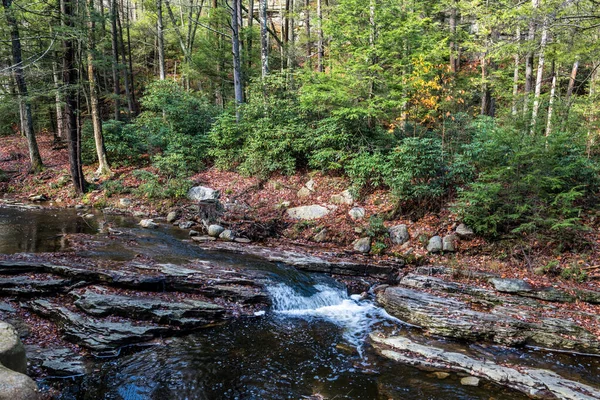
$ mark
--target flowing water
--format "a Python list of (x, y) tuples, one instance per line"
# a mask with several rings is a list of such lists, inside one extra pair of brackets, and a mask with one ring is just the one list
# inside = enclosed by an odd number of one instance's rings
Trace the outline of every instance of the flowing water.
[[(480, 387), (461, 386), (455, 373), (445, 380), (439, 380), (432, 374), (396, 364), (378, 356), (365, 340), (369, 332), (378, 329), (414, 334), (408, 326), (390, 316), (371, 301), (356, 295), (350, 297), (343, 285), (326, 276), (305, 274), (285, 266), (250, 257), (224, 252), (207, 252), (187, 241), (183, 231), (168, 226), (154, 231), (137, 228), (133, 219), (105, 216), (92, 220), (84, 220), (73, 211), (24, 211), (0, 208), (0, 252), (13, 253), (20, 252), (63, 251), (70, 245), (62, 239), (67, 233), (104, 232), (109, 225), (125, 237), (135, 238), (136, 246), (127, 246), (127, 240), (111, 240), (106, 233), (95, 234), (94, 238), (103, 245), (76, 254), (87, 257), (100, 257), (124, 260), (142, 254), (171, 262), (184, 262), (191, 259), (201, 259), (265, 271), (273, 280), (268, 288), (274, 307), (263, 315), (245, 318), (178, 338), (172, 338), (153, 345), (125, 348), (117, 358), (92, 360), (91, 372), (86, 376), (61, 380), (49, 379), (39, 382), (43, 386), (60, 386), (62, 400), (116, 399), (120, 400), (251, 399), (517, 399), (526, 398), (516, 392), (484, 382)], [(543, 358), (548, 356), (521, 352), (504, 357)], [(597, 369), (598, 365), (580, 365), (580, 374), (588, 374)], [(487, 347), (486, 352), (496, 351)]]

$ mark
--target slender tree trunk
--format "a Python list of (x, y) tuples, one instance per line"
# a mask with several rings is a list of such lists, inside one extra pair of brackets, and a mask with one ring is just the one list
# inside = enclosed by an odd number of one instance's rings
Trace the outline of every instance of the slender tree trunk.
[(60, 82), (60, 78), (57, 66), (53, 60), (52, 64), (53, 72), (53, 77), (55, 92), (56, 123), (55, 141), (59, 141), (65, 138), (64, 118), (63, 111), (63, 106), (61, 96)]
[(304, 25), (305, 23), (306, 46), (306, 53), (307, 61), (309, 69), (312, 69), (312, 48), (311, 37), (310, 14), (310, 0), (306, 0), (305, 5), (305, 18)]
[(125, 47), (123, 32), (123, 28), (122, 26), (121, 19), (119, 17), (117, 27), (119, 35), (119, 46), (121, 53), (121, 58), (123, 61), (123, 67), (122, 71), (123, 75), (125, 92), (126, 97), (128, 106), (128, 115), (130, 119), (134, 113), (134, 108), (133, 99), (131, 93), (127, 60), (127, 55)]
[[(243, 91), (244, 93), (241, 66), (241, 55), (239, 37), (239, 18), (241, 10), (241, 0), (233, 0), (232, 8), (232, 16), (231, 20), (232, 34), (233, 65), (234, 85), (235, 101), (237, 105), (243, 104)], [(239, 120), (239, 113), (236, 113), (238, 118)]]
[(558, 66), (555, 67), (553, 61), (552, 75), (552, 79), (550, 95), (548, 107), (547, 120), (545, 135), (546, 137), (550, 136), (552, 129), (552, 122), (553, 108), (556, 90), (557, 82), (557, 74)]
[(524, 103), (524, 114), (526, 114), (528, 110), (530, 93), (531, 93), (533, 85), (533, 73), (534, 53), (532, 48), (535, 37), (536, 29), (536, 21), (535, 21), (537, 9), (538, 9), (540, 0), (532, 0), (532, 6), (533, 14), (529, 22), (529, 27), (527, 40), (529, 49), (526, 56), (525, 74)]
[(118, 73), (119, 63), (118, 38), (117, 25), (118, 11), (117, 4), (117, 0), (111, 0), (111, 22), (112, 66), (113, 84), (114, 106), (114, 117), (116, 121), (120, 120), (120, 97), (121, 93), (119, 71)]
[(295, 52), (295, 21), (293, 13), (294, 13), (294, 0), (286, 0), (286, 9), (287, 31), (287, 45), (286, 49), (287, 53), (287, 62), (286, 62), (288, 70), (293, 71), (295, 64), (294, 54)]
[(157, 38), (158, 42), (159, 72), (159, 79), (164, 81), (166, 77), (165, 68), (164, 43), (163, 23), (162, 8), (162, 0), (156, 0), (157, 12)]
[[(254, 0), (249, 0), (248, 5), (247, 21), (247, 25), (249, 32), (246, 48), (248, 70), (250, 70), (252, 66), (252, 49), (253, 43), (252, 32), (254, 17), (253, 19), (254, 13)], [(263, 0), (259, 0), (259, 15), (260, 13), (260, 5)], [(261, 41), (262, 39), (262, 22), (261, 24)], [(262, 58), (262, 52), (261, 55)]]
[(17, 21), (12, 6), (12, 0), (3, 0), (3, 5), (5, 12), (6, 21), (10, 29), (12, 52), (13, 73), (17, 88), (19, 97), (24, 107), (24, 123), (25, 135), (27, 139), (32, 172), (38, 172), (43, 169), (43, 165), (34, 133), (33, 126), (33, 121), (30, 102), (28, 96), (28, 90), (23, 68), (21, 44)]
[(322, 0), (317, 0), (318, 36), (318, 68), (317, 68), (319, 72), (324, 72), (324, 44), (323, 23)]
[(456, 5), (453, 5), (450, 10), (449, 20), (450, 34), (449, 50), (450, 54), (449, 61), (450, 65), (450, 69), (452, 73), (456, 73), (458, 69), (458, 61), (457, 63), (458, 58), (456, 52), (456, 42), (455, 44), (456, 36), (456, 22), (457, 12)]
[(267, 0), (259, 0), (259, 9), (261, 24), (260, 28), (261, 44), (261, 64), (262, 78), (264, 79), (269, 73), (268, 55), (269, 50), (267, 26)]
[(130, 0), (127, 0), (126, 26), (127, 38), (128, 56), (129, 68), (131, 91), (131, 97), (133, 105), (133, 116), (137, 115), (137, 109), (135, 93), (135, 75), (133, 70), (133, 66), (131, 46), (130, 25), (129, 11), (130, 7)]
[(568, 87), (566, 94), (566, 102), (569, 103), (571, 97), (575, 86), (576, 80), (579, 64), (579, 59), (576, 59), (576, 60), (573, 64), (570, 76)]
[[(511, 111), (513, 116), (517, 115), (518, 94), (519, 82), (519, 66), (520, 56), (518, 51), (516, 51), (514, 57), (514, 62), (513, 85), (513, 94), (512, 107)], [(519, 43), (520, 41), (520, 29), (521, 28), (517, 27), (516, 38), (516, 42)]]
[[(77, 121), (78, 105), (76, 89), (77, 81), (77, 76), (76, 51), (74, 40), (70, 35), (64, 41), (63, 78), (63, 82), (65, 86), (65, 117), (70, 168), (73, 183), (75, 188), (78, 193), (82, 193), (86, 190), (87, 184), (83, 175), (80, 151), (81, 147), (81, 143)], [(65, 16), (65, 27), (70, 30), (74, 29), (74, 20), (73, 4), (74, 0), (64, 0)]]
[(480, 115), (487, 115), (489, 107), (489, 93), (487, 81), (487, 66), (486, 53), (484, 53), (481, 58), (481, 76), (482, 80), (481, 93), (481, 106)]
[(530, 128), (530, 133), (533, 134), (535, 130), (535, 126), (537, 121), (537, 117), (539, 112), (541, 91), (542, 85), (544, 67), (545, 57), (545, 48), (547, 44), (548, 38), (548, 22), (547, 18), (543, 22), (540, 44), (536, 81), (535, 89), (534, 100), (532, 108), (532, 112)]
[(99, 164), (96, 175), (108, 175), (111, 173), (105, 150), (102, 128), (102, 124), (99, 107), (98, 91), (96, 85), (94, 62), (95, 42), (95, 24), (93, 19), (94, 5), (94, 0), (89, 0), (89, 4), (87, 9), (88, 27), (87, 69), (90, 94), (90, 103), (95, 144)]

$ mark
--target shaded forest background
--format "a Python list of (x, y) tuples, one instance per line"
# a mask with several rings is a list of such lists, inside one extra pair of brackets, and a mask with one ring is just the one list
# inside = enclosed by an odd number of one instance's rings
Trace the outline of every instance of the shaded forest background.
[(27, 135), (32, 174), (44, 169), (35, 138), (41, 132), (52, 132), (57, 143), (69, 146), (71, 176), (76, 193), (84, 193), (89, 187), (81, 165), (97, 165), (96, 176), (107, 177), (102, 188), (113, 193), (124, 189), (120, 180), (112, 177), (110, 169), (125, 165), (138, 166), (144, 197), (184, 197), (192, 183), (188, 178), (200, 169), (215, 167), (267, 179), (273, 173), (291, 174), (311, 169), (348, 178), (357, 197), (385, 187), (395, 198), (394, 214), (408, 215), (416, 219), (447, 204), (478, 233), (491, 238), (533, 234), (553, 237), (568, 245), (586, 229), (585, 217), (597, 209), (599, 155), (600, 3), (594, 0), (473, 1), (469, 0), (267, 0), (59, 0), (21, 1), (3, 0), (0, 101), (0, 135)]

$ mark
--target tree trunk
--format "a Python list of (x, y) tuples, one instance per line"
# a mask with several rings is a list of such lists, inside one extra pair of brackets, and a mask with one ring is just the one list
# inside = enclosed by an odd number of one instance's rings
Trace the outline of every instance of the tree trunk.
[(312, 48), (311, 37), (310, 14), (310, 0), (306, 0), (305, 5), (305, 18), (304, 25), (305, 23), (306, 46), (306, 53), (307, 61), (309, 69), (312, 69)]
[[(72, 179), (75, 189), (78, 193), (82, 193), (86, 190), (87, 184), (84, 177), (82, 169), (80, 149), (81, 149), (81, 143), (77, 121), (77, 110), (78, 112), (76, 91), (77, 81), (77, 70), (75, 45), (71, 36), (68, 36), (64, 41), (63, 78), (63, 82), (65, 86), (65, 117), (70, 168)], [(64, 0), (65, 16), (65, 27), (70, 30), (74, 29), (73, 0)]]
[(25, 134), (27, 140), (32, 172), (38, 172), (43, 169), (43, 165), (34, 133), (31, 106), (28, 96), (28, 90), (24, 73), (22, 61), (22, 55), (21, 44), (17, 21), (12, 8), (12, 0), (3, 0), (3, 6), (5, 10), (5, 15), (7, 23), (10, 29), (12, 52), (13, 73), (17, 88), (19, 97), (23, 105), (24, 118), (23, 118)]
[(262, 76), (263, 80), (269, 73), (268, 54), (269, 49), (268, 49), (267, 14), (267, 0), (259, 0), (259, 9), (261, 23), (260, 25), (261, 47), (261, 66)]
[(127, 55), (125, 47), (123, 31), (122, 22), (120, 17), (117, 21), (117, 27), (119, 35), (119, 46), (121, 54), (121, 58), (123, 61), (123, 67), (122, 71), (123, 75), (125, 92), (128, 108), (128, 115), (130, 119), (134, 112), (133, 98), (132, 97), (130, 87), (128, 67), (127, 60)]
[(318, 36), (318, 50), (317, 48), (318, 56), (318, 68), (317, 68), (319, 72), (324, 72), (324, 40), (323, 27), (322, 0), (317, 0)]
[(127, 0), (126, 26), (127, 38), (128, 56), (129, 68), (131, 91), (131, 98), (133, 105), (133, 116), (137, 115), (137, 109), (135, 93), (135, 77), (133, 69), (132, 54), (131, 47), (130, 24), (129, 12), (130, 4), (130, 0)]
[(542, 84), (544, 66), (545, 58), (545, 48), (547, 43), (548, 37), (548, 20), (545, 18), (542, 28), (538, 63), (535, 89), (534, 100), (532, 108), (532, 112), (530, 128), (530, 133), (533, 134), (534, 132), (540, 105), (540, 99)]
[(579, 63), (579, 59), (576, 59), (576, 60), (573, 64), (571, 72), (567, 91), (566, 96), (566, 102), (569, 103), (571, 97), (575, 86), (576, 78), (578, 70)]
[(287, 32), (287, 49), (286, 47), (287, 55), (287, 62), (286, 62), (288, 70), (293, 71), (295, 64), (294, 54), (295, 52), (295, 22), (293, 14), (294, 10), (294, 0), (286, 0)]
[(90, 94), (90, 103), (94, 136), (96, 151), (99, 163), (96, 175), (108, 175), (111, 173), (104, 144), (102, 129), (102, 124), (99, 107), (98, 93), (96, 85), (94, 66), (95, 38), (94, 36), (95, 28), (95, 24), (93, 19), (94, 5), (94, 0), (89, 0), (89, 4), (87, 9), (88, 27), (87, 68)]
[[(518, 92), (519, 82), (519, 64), (520, 56), (517, 50), (514, 56), (514, 62), (513, 85), (513, 96), (512, 107), (511, 111), (513, 116), (517, 115)], [(516, 38), (517, 43), (521, 42), (520, 41), (520, 28), (517, 27)]]
[(166, 77), (165, 70), (164, 41), (163, 25), (162, 8), (162, 0), (156, 0), (157, 12), (157, 33), (159, 64), (159, 80), (165, 80)]
[(524, 114), (528, 112), (529, 99), (533, 84), (533, 71), (534, 53), (532, 48), (535, 37), (536, 27), (536, 20), (535, 22), (537, 8), (539, 7), (539, 0), (532, 0), (532, 4), (533, 14), (529, 22), (528, 41), (527, 45), (529, 48), (528, 52), (526, 56), (525, 77), (525, 86), (524, 90), (525, 94), (524, 99)]
[(119, 58), (118, 43), (117, 20), (118, 17), (117, 0), (111, 0), (111, 22), (112, 66), (113, 84), (114, 106), (114, 117), (116, 121), (120, 120), (120, 78), (118, 70)]
[[(235, 101), (238, 106), (243, 103), (243, 87), (241, 65), (241, 57), (239, 37), (239, 18), (241, 11), (241, 0), (233, 0), (232, 8), (231, 28), (232, 26), (232, 39), (233, 61), (234, 89), (235, 97)], [(239, 120), (239, 113), (236, 112), (237, 117)]]
[[(247, 59), (247, 64), (248, 70), (251, 70), (252, 64), (252, 49), (253, 43), (252, 36), (254, 16), (254, 0), (249, 0), (248, 4), (247, 23), (248, 31), (250, 32), (248, 36), (246, 49)], [(263, 0), (259, 0), (259, 15), (260, 13), (260, 5)], [(262, 39), (262, 22), (261, 24), (261, 41)], [(262, 52), (261, 55), (262, 58)]]
[(557, 81), (557, 73), (558, 65), (555, 70), (554, 63), (553, 62), (552, 75), (552, 79), (550, 95), (548, 107), (547, 120), (545, 135), (547, 138), (551, 133), (552, 127), (552, 123), (553, 107), (555, 96)]
[(449, 50), (450, 54), (449, 61), (450, 65), (450, 69), (452, 73), (456, 73), (458, 69), (458, 61), (457, 63), (458, 58), (456, 52), (456, 42), (455, 44), (456, 36), (456, 22), (457, 12), (456, 5), (453, 5), (450, 10), (449, 21), (450, 35)]
[(52, 64), (53, 72), (53, 77), (55, 92), (56, 123), (55, 141), (59, 141), (65, 138), (64, 118), (63, 111), (63, 106), (61, 98), (60, 78), (57, 66), (53, 60)]

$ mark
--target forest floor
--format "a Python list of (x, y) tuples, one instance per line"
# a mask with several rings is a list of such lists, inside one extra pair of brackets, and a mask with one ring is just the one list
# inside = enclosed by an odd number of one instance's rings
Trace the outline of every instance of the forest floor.
[[(443, 236), (452, 233), (461, 221), (452, 213), (448, 204), (441, 205), (438, 212), (426, 214), (416, 220), (400, 216), (382, 222), (387, 227), (406, 223), (411, 239), (403, 245), (394, 245), (383, 235), (373, 241), (379, 254), (363, 255), (353, 250), (352, 242), (377, 228), (370, 220), (371, 216), (388, 214), (393, 208), (393, 200), (387, 191), (373, 191), (351, 205), (340, 204), (328, 215), (318, 220), (298, 222), (287, 217), (285, 208), (313, 204), (330, 204), (330, 197), (349, 188), (349, 182), (343, 177), (311, 172), (290, 176), (276, 175), (265, 180), (210, 168), (190, 178), (194, 183), (220, 190), (222, 203), (230, 205), (222, 223), (243, 232), (259, 228), (265, 233), (272, 233), (259, 244), (271, 247), (299, 249), (313, 254), (328, 253), (356, 261), (375, 262), (402, 259), (406, 261), (405, 273), (418, 265), (440, 265), (451, 267), (457, 272), (451, 278), (490, 287), (486, 280), (478, 280), (469, 272), (479, 271), (493, 273), (503, 278), (516, 278), (525, 280), (535, 287), (552, 287), (572, 293), (576, 289), (598, 290), (600, 274), (600, 214), (583, 216), (591, 230), (579, 234), (575, 244), (564, 249), (556, 240), (544, 239), (539, 236), (522, 236), (493, 242), (480, 238), (459, 241), (456, 253), (428, 254), (426, 248), (429, 238), (435, 235)], [(153, 218), (164, 218), (169, 211), (178, 210), (185, 212), (192, 203), (186, 199), (148, 199), (136, 193), (135, 189), (141, 183), (132, 173), (140, 167), (113, 168), (113, 177), (94, 179), (95, 166), (84, 166), (84, 173), (92, 187), (83, 197), (76, 195), (70, 183), (68, 157), (66, 146), (56, 147), (51, 134), (42, 133), (37, 137), (45, 170), (36, 176), (28, 173), (29, 160), (25, 138), (18, 136), (3, 137), (0, 146), (0, 168), (5, 174), (0, 190), (4, 197), (26, 200), (32, 196), (44, 194), (50, 200), (44, 204), (50, 207), (72, 207), (80, 203), (102, 209), (106, 207), (120, 208), (120, 199), (128, 198), (133, 201), (127, 212), (140, 212)], [(563, 312), (576, 311), (600, 315), (600, 306), (577, 301), (560, 305)], [(119, 181), (125, 190), (108, 196), (105, 184), (108, 180)], [(347, 213), (355, 206), (365, 208), (365, 219), (353, 220)], [(298, 192), (310, 179), (314, 182), (314, 190), (304, 197), (299, 197)], [(327, 228), (327, 241), (318, 243), (313, 240), (314, 235)], [(590, 331), (600, 335), (599, 327), (586, 324)], [(540, 274), (540, 267), (545, 267), (546, 273)]]

